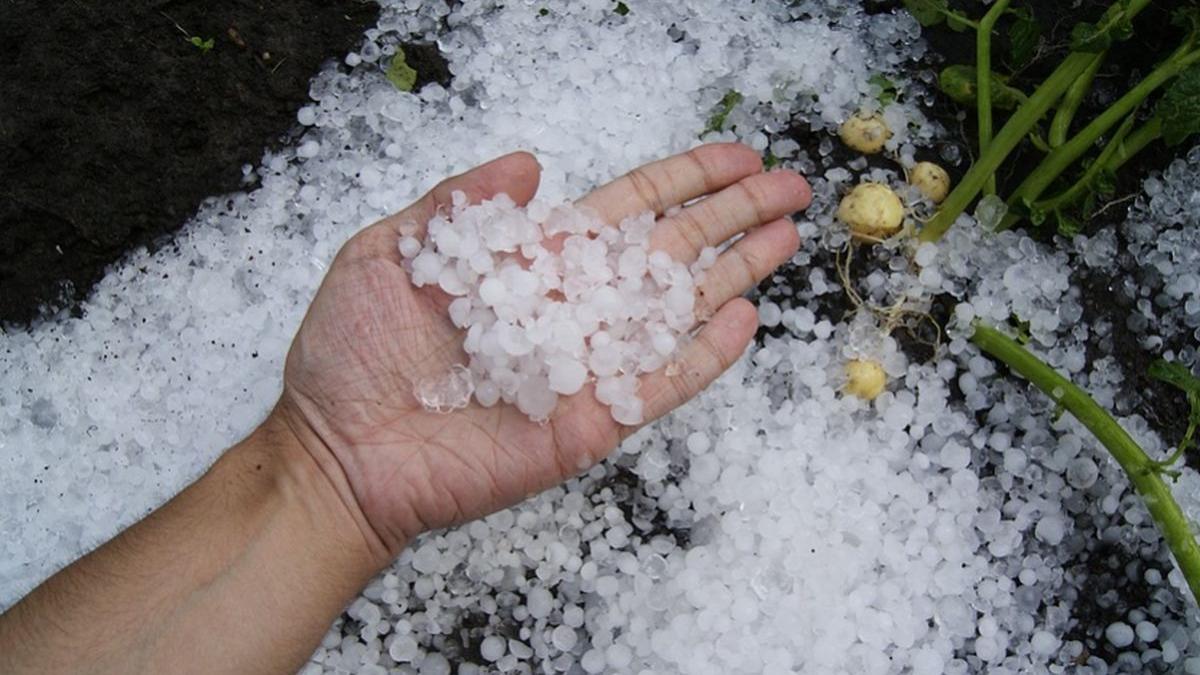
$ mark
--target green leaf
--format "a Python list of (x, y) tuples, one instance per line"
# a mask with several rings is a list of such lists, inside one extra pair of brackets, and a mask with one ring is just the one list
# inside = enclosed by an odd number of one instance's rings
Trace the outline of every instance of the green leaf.
[(955, 12), (949, 11), (945, 13), (947, 26), (952, 30), (956, 32), (965, 32), (974, 29), (977, 25), (966, 17)]
[(1093, 192), (1099, 195), (1110, 196), (1116, 193), (1117, 185), (1117, 179), (1115, 171), (1107, 167), (1099, 170), (1097, 174), (1091, 180), (1090, 188)]
[(1071, 34), (1071, 49), (1076, 52), (1099, 53), (1108, 49), (1117, 42), (1127, 40), (1133, 35), (1133, 26), (1124, 3), (1119, 2), (1109, 7), (1099, 22), (1095, 23), (1080, 23), (1075, 26)]
[(1029, 221), (1035, 226), (1042, 226), (1046, 221), (1049, 214), (1035, 203), (1028, 203), (1027, 206)]
[(408, 65), (403, 50), (398, 47), (396, 52), (388, 66), (386, 73), (387, 79), (399, 90), (405, 92), (411, 92), (415, 85), (417, 77), (417, 72)]
[(1159, 359), (1149, 366), (1147, 373), (1150, 377), (1176, 387), (1190, 396), (1200, 395), (1200, 379), (1191, 373), (1190, 368), (1178, 363)]
[(974, 105), (977, 97), (976, 70), (974, 66), (958, 65), (951, 65), (941, 71), (939, 78), (939, 87), (943, 93), (956, 102), (963, 105)]
[(702, 135), (712, 132), (723, 130), (726, 120), (735, 107), (744, 100), (744, 96), (739, 92), (735, 90), (729, 90), (718, 103), (714, 111), (710, 117)]
[(1058, 233), (1067, 238), (1071, 238), (1078, 234), (1082, 231), (1082, 224), (1079, 220), (1060, 210), (1054, 212)]
[(878, 87), (881, 91), (877, 98), (880, 104), (885, 107), (896, 101), (898, 97), (898, 91), (896, 85), (888, 78), (880, 73), (876, 73), (869, 78), (868, 83)]
[(1173, 12), (1171, 19), (1171, 23), (1176, 26), (1181, 28), (1190, 33), (1200, 32), (1200, 8), (1194, 7), (1180, 7)]
[(209, 38), (205, 40), (197, 36), (194, 36), (189, 39), (189, 43), (198, 48), (203, 52), (208, 52), (215, 46), (215, 42), (214, 38)]
[[(975, 106), (977, 98), (977, 79), (975, 65), (953, 65), (944, 69), (939, 76), (939, 88), (955, 102), (968, 106)], [(991, 81), (993, 107), (1003, 110), (1014, 110), (1029, 99), (1021, 90), (1009, 86), (1004, 78), (992, 72)]]
[(617, 14), (621, 16), (625, 16), (630, 13), (630, 9), (626, 3), (618, 1), (613, 11)]
[(1032, 60), (1036, 52), (1042, 36), (1043, 29), (1029, 9), (1022, 7), (1013, 11), (1014, 21), (1009, 31), (1009, 54), (1011, 61), (1015, 64), (1025, 64)]
[(1170, 146), (1177, 146), (1190, 136), (1200, 131), (1200, 63), (1190, 67), (1174, 79), (1157, 105), (1156, 114), (1162, 122), (1162, 139)]
[(765, 170), (769, 170), (774, 168), (781, 164), (781, 160), (772, 153), (768, 151), (764, 159), (763, 165)]
[(1076, 52), (1099, 53), (1108, 49), (1112, 44), (1111, 36), (1106, 32), (1102, 31), (1096, 24), (1082, 23), (1075, 26), (1071, 33), (1071, 49)]
[(948, 10), (948, 0), (904, 0), (904, 6), (922, 26), (929, 27), (938, 25), (945, 21)]

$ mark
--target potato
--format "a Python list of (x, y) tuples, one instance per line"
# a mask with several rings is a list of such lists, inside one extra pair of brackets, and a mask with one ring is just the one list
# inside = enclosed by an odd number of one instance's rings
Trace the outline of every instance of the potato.
[(885, 143), (892, 137), (892, 132), (883, 117), (877, 113), (871, 113), (860, 111), (843, 123), (839, 130), (839, 136), (846, 145), (855, 151), (865, 154), (876, 154), (883, 150)]
[(858, 185), (842, 199), (836, 216), (848, 226), (853, 237), (860, 240), (873, 241), (884, 239), (898, 233), (903, 225), (905, 210), (903, 203), (890, 187), (877, 183), (866, 182)]
[(844, 388), (846, 393), (867, 401), (873, 400), (885, 390), (887, 382), (887, 376), (881, 365), (877, 361), (862, 359), (850, 360), (846, 365), (847, 382)]
[(942, 167), (931, 162), (918, 162), (909, 173), (908, 182), (933, 203), (940, 204), (947, 196), (950, 190), (951, 182), (949, 175)]

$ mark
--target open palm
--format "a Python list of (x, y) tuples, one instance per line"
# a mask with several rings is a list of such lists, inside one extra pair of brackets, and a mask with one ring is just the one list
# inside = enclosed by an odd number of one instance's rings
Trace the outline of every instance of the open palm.
[[(319, 461), (349, 486), (349, 499), (392, 554), (423, 530), (446, 526), (501, 509), (576, 474), (604, 458), (633, 429), (617, 424), (587, 386), (575, 396), (563, 397), (547, 423), (533, 423), (512, 405), (470, 406), (447, 414), (426, 411), (413, 395), (416, 381), (446, 374), (453, 365), (467, 363), (460, 332), (448, 319), (448, 297), (434, 287), (413, 287), (396, 246), (402, 229), (422, 226), (460, 190), (474, 203), (502, 192), (524, 205), (536, 193), (540, 167), (531, 155), (515, 152), (445, 181), (409, 208), (360, 232), (340, 250), (301, 327), (286, 361), (284, 395), (278, 412), (295, 428), (303, 428)], [(686, 401), (726, 369), (751, 340), (757, 325), (754, 307), (739, 296), (796, 252), (798, 233), (786, 216), (807, 206), (811, 194), (804, 180), (792, 172), (763, 173), (758, 153), (737, 144), (708, 145), (640, 168), (590, 193), (579, 202), (596, 210), (609, 224), (650, 209), (660, 216), (651, 245), (689, 263), (705, 248), (747, 233), (722, 254), (698, 289), (697, 316), (707, 321), (670, 371), (643, 376), (639, 386), (650, 421)]]

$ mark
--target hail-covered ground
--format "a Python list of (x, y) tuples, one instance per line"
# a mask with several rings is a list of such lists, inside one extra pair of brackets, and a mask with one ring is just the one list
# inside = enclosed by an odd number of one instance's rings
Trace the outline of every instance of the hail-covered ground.
[[(390, 0), (359, 51), (315, 77), (296, 145), (247, 168), (247, 192), (211, 199), (170, 246), (152, 255), (137, 251), (102, 281), (82, 314), (0, 334), (0, 608), (178, 491), (259, 421), (277, 397), (284, 351), (333, 254), (356, 229), (401, 208), (442, 177), (513, 149), (533, 150), (543, 165), (543, 196), (572, 197), (638, 164), (711, 140), (742, 140), (811, 177), (817, 199), (799, 223), (804, 248), (760, 295), (761, 337), (740, 362), (695, 401), (632, 438), (604, 465), (512, 509), (415, 542), (333, 625), (305, 673), (1011, 673), (1200, 672), (1200, 620), (1145, 511), (1117, 468), (1079, 425), (981, 356), (963, 337), (969, 321), (1021, 322), (1033, 348), (1109, 407), (1129, 411), (1118, 333), (1196, 368), (1200, 323), (1200, 154), (1194, 153), (1146, 183), (1125, 227), (1049, 247), (1014, 232), (991, 236), (965, 217), (938, 246), (887, 245), (845, 254), (846, 235), (834, 219), (838, 196), (863, 179), (903, 184), (902, 166), (920, 158), (957, 162), (945, 132), (922, 116), (930, 80), (918, 25), (903, 12), (870, 14), (836, 1), (504, 2), (430, 3)], [(882, 111), (893, 129), (888, 162), (834, 164), (837, 123), (879, 98), (880, 74), (902, 91), (901, 101)], [(403, 94), (382, 73), (397, 41), (436, 39), (455, 74), (451, 85)], [(870, 404), (840, 392), (850, 359), (877, 359), (889, 374), (889, 390)], [(1080, 287), (1087, 275), (1112, 276), (1131, 316), (1099, 315)], [(1200, 478), (1186, 470), (1175, 491), (1191, 517), (1200, 518)], [(907, 342), (895, 324), (943, 327), (936, 350)], [(1170, 447), (1137, 415), (1122, 422), (1154, 454)], [(718, 131), (705, 133), (713, 111), (733, 89), (744, 97)]]

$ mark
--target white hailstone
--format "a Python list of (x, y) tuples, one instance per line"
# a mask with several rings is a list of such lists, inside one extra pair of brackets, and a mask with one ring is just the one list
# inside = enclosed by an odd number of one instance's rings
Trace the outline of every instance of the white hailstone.
[(945, 662), (943, 657), (935, 650), (928, 648), (924, 648), (916, 651), (912, 659), (912, 675), (942, 675), (944, 671)]
[(628, 646), (620, 643), (616, 643), (609, 646), (605, 651), (606, 661), (608, 666), (617, 672), (621, 672), (629, 666), (632, 661), (633, 655)]
[(419, 655), (419, 645), (415, 639), (408, 635), (399, 635), (393, 640), (388, 648), (388, 653), (391, 658), (398, 663), (404, 663), (412, 661)]
[(602, 672), (607, 662), (605, 655), (602, 651), (594, 648), (585, 652), (580, 661), (580, 665), (586, 673), (593, 674)]
[(631, 397), (613, 404), (611, 410), (613, 418), (619, 423), (626, 426), (636, 426), (644, 423), (643, 401), (635, 397)]
[(1105, 636), (1109, 643), (1119, 649), (1127, 647), (1133, 643), (1135, 634), (1133, 628), (1123, 622), (1114, 622), (1105, 629)]
[(487, 277), (479, 285), (478, 292), (481, 300), (487, 305), (493, 307), (504, 303), (507, 299), (509, 294), (508, 290), (503, 281), (497, 277)]
[(410, 259), (416, 256), (421, 251), (422, 246), (419, 240), (411, 236), (402, 236), (399, 241), (399, 250), (403, 258)]
[(536, 587), (531, 589), (527, 596), (526, 601), (527, 608), (530, 616), (536, 619), (543, 619), (549, 616), (553, 609), (554, 599), (552, 595), (547, 589), (540, 587)]
[(1040, 519), (1035, 527), (1035, 536), (1040, 540), (1051, 545), (1056, 545), (1060, 543), (1065, 535), (1065, 524), (1062, 517), (1056, 514), (1048, 514)]
[[(399, 245), (414, 286), (436, 285), (456, 299), (450, 306), (451, 321), (466, 332), (463, 343), (477, 401), (487, 407), (502, 401), (513, 403), (533, 420), (548, 420), (560, 396), (578, 393), (590, 378), (598, 378), (597, 395), (619, 423), (632, 426), (644, 422), (643, 404), (637, 395), (636, 376), (662, 368), (676, 354), (680, 340), (694, 325), (695, 281), (691, 270), (662, 251), (648, 251), (649, 235), (655, 221), (652, 213), (639, 214), (611, 227), (599, 221), (594, 212), (568, 205), (551, 206), (541, 201), (520, 209), (505, 195), (470, 206), (462, 193), (454, 193), (452, 210), (431, 217), (424, 244), (405, 234)], [(705, 268), (715, 262), (716, 249), (705, 249), (694, 268)], [(559, 252), (540, 245), (544, 239), (566, 233)]]
[(652, 344), (655, 352), (661, 356), (666, 357), (672, 354), (676, 347), (676, 338), (668, 332), (659, 332), (654, 335), (652, 339)]
[(506, 651), (506, 641), (500, 637), (493, 635), (483, 639), (480, 645), (480, 654), (486, 661), (493, 662), (499, 661), (504, 655)]
[(557, 404), (558, 395), (550, 388), (548, 380), (543, 377), (538, 376), (525, 379), (521, 384), (517, 393), (517, 407), (532, 420), (539, 421), (548, 419)]
[(782, 310), (776, 303), (768, 301), (763, 301), (758, 308), (758, 315), (760, 324), (765, 327), (771, 328), (779, 325), (782, 318)]
[(577, 642), (577, 635), (574, 629), (565, 625), (560, 625), (551, 631), (551, 643), (557, 649), (563, 652), (567, 652), (571, 650)]
[(1088, 457), (1077, 457), (1067, 466), (1066, 475), (1066, 479), (1069, 484), (1075, 488), (1084, 489), (1091, 487), (1097, 481), (1099, 474), (1099, 469), (1095, 461)]
[(451, 671), (451, 665), (444, 655), (436, 653), (430, 653), (424, 658), (419, 669), (419, 675), (450, 675)]
[(1057, 651), (1061, 643), (1059, 639), (1051, 633), (1043, 630), (1033, 634), (1030, 643), (1035, 654), (1045, 657), (1054, 655)]
[(558, 394), (569, 395), (577, 393), (584, 385), (588, 376), (588, 369), (584, 364), (576, 360), (568, 358), (559, 358), (551, 363), (549, 373), (549, 384), (551, 389)]

